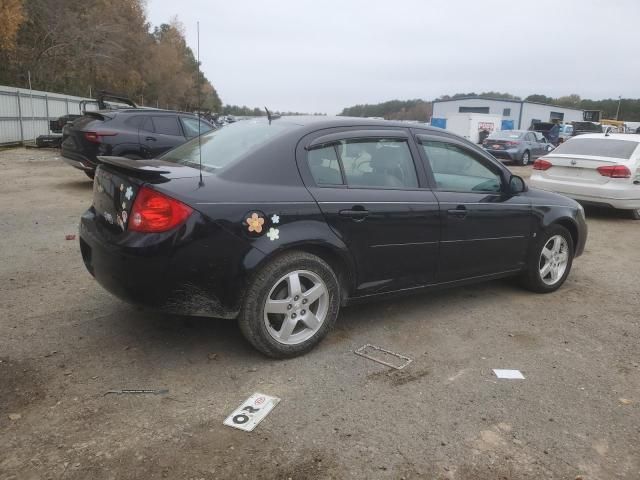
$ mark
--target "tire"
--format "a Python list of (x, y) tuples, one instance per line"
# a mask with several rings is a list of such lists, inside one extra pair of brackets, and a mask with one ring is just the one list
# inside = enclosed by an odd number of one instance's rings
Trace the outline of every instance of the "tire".
[(95, 175), (95, 171), (91, 171), (83, 170), (86, 175), (92, 180), (93, 180)]
[[(240, 330), (248, 341), (258, 350), (267, 356), (280, 359), (294, 357), (308, 352), (320, 342), (334, 325), (338, 315), (340, 304), (340, 287), (336, 275), (328, 264), (319, 257), (303, 252), (290, 252), (276, 258), (260, 269), (248, 286), (238, 319)], [(317, 286), (324, 287), (313, 291), (308, 300), (305, 295)], [(296, 275), (298, 279), (297, 287), (295, 280)]]
[(640, 220), (640, 209), (635, 209), (633, 210), (629, 210), (629, 215), (631, 219), (636, 220)]
[[(572, 264), (574, 252), (573, 240), (568, 230), (560, 225), (552, 225), (538, 235), (538, 238), (531, 250), (527, 264), (527, 270), (523, 275), (521, 280), (525, 288), (538, 293), (549, 293), (557, 290), (564, 283), (570, 272)], [(560, 250), (556, 253), (553, 247), (559, 239)], [(558, 268), (554, 267), (554, 262), (559, 262)], [(553, 256), (548, 259), (549, 250)], [(547, 246), (547, 254), (542, 253)], [(546, 267), (548, 262), (551, 267)], [(567, 260), (562, 262), (563, 257)], [(545, 268), (548, 273), (544, 274)]]
[(525, 166), (529, 164), (530, 160), (530, 155), (529, 151), (525, 151), (522, 156), (519, 163), (520, 165)]

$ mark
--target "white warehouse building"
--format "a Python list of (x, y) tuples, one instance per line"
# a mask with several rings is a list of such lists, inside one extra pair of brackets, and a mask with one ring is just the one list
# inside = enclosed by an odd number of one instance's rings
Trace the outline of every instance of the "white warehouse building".
[(446, 129), (446, 119), (456, 115), (469, 113), (498, 115), (502, 117), (501, 130), (528, 130), (534, 122), (547, 122), (558, 121), (562, 123), (569, 123), (575, 121), (583, 121), (583, 110), (533, 102), (483, 97), (466, 97), (447, 100), (434, 100), (431, 125)]

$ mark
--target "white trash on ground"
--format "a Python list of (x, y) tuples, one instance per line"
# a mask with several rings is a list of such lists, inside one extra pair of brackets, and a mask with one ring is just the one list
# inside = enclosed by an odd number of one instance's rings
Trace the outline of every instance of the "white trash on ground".
[(505, 369), (492, 369), (497, 378), (504, 379), (526, 379), (523, 375), (519, 370)]
[(246, 431), (252, 431), (270, 412), (280, 401), (280, 398), (274, 397), (260, 393), (254, 393), (225, 419), (224, 425), (240, 429)]

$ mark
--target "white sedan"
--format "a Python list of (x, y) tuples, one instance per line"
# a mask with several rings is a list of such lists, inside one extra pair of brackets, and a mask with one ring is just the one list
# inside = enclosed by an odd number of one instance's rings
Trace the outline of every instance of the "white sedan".
[(632, 218), (640, 220), (640, 134), (585, 134), (570, 139), (534, 162), (530, 185), (534, 187), (563, 194), (585, 204), (606, 206), (630, 211)]

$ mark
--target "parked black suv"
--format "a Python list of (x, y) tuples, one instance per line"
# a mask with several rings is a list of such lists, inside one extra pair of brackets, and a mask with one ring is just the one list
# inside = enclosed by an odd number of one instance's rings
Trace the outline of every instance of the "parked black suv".
[(131, 159), (153, 158), (173, 148), (198, 135), (199, 127), (202, 134), (215, 128), (212, 124), (191, 114), (173, 111), (137, 108), (115, 110), (104, 110), (93, 112), (86, 112), (84, 116), (65, 126), (63, 131), (62, 156), (64, 161), (74, 167), (84, 171), (92, 179), (98, 162), (96, 157), (100, 155), (125, 157)]

